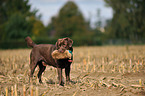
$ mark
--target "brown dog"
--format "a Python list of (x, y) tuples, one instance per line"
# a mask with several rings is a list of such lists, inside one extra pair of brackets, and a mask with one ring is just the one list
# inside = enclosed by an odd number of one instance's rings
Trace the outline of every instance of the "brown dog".
[(26, 37), (25, 40), (26, 41), (28, 46), (33, 48), (32, 49), (30, 56), (30, 71), (31, 69), (30, 73), (29, 82), (32, 76), (33, 78), (33, 74), (37, 65), (39, 66), (38, 78), (40, 83), (42, 83), (41, 76), (45, 69), (46, 69), (46, 65), (49, 65), (54, 67), (57, 68), (58, 72), (59, 84), (63, 86), (64, 84), (64, 82), (62, 80), (62, 69), (65, 68), (66, 82), (69, 83), (70, 79), (70, 66), (72, 62), (73, 57), (72, 59), (71, 57), (71, 61), (68, 57), (68, 59), (64, 59), (54, 60), (51, 55), (51, 53), (55, 50), (57, 50), (62, 53), (66, 51), (64, 50), (70, 50), (72, 53), (73, 49), (72, 47), (73, 41), (69, 38), (68, 37), (66, 38), (58, 39), (58, 40), (55, 45), (47, 44), (41, 44), (37, 45), (32, 41), (30, 37)]

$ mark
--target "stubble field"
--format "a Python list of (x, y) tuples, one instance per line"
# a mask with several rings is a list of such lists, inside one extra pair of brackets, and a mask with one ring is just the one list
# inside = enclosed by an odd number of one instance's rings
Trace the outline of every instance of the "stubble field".
[[(5, 50), (0, 50), (0, 96), (121, 96), (119, 95), (128, 96), (145, 96), (145, 46), (112, 46), (90, 47), (74, 47), (74, 60), (71, 66), (71, 78), (72, 82), (68, 85), (64, 85), (64, 87), (58, 85), (57, 72), (58, 71), (54, 68), (48, 65), (42, 77), (43, 84), (39, 84), (37, 79), (38, 68), (36, 68), (33, 79), (33, 83), (29, 84), (29, 57), (31, 49), (27, 49)], [(65, 76), (63, 71), (64, 80), (65, 82)]]

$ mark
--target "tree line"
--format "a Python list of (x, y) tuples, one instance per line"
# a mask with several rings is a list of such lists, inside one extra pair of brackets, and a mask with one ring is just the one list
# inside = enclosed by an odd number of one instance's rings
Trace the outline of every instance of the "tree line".
[[(76, 4), (75, 2), (71, 1), (66, 2), (66, 3), (59, 11), (58, 15), (51, 18), (51, 22), (46, 26), (45, 27), (40, 19), (42, 14), (36, 15), (37, 14), (39, 10), (35, 9), (31, 10), (31, 5), (29, 4), (29, 0), (1, 0), (0, 3), (0, 43), (2, 48), (11, 48), (17, 46), (25, 47), (24, 38), (27, 36), (33, 37), (31, 38), (38, 43), (55, 43), (55, 42), (58, 38), (69, 37), (73, 39), (75, 43), (73, 44), (78, 45), (99, 45), (112, 43), (120, 40), (121, 42), (116, 42), (119, 44), (123, 43), (122, 42), (126, 43), (143, 43), (145, 39), (144, 40), (145, 34), (145, 17), (144, 19), (145, 11), (144, 12), (145, 5), (144, 7), (145, 1), (143, 0), (103, 0), (106, 2), (106, 6), (112, 7), (113, 11), (113, 18), (109, 20), (106, 20), (106, 25), (104, 28), (105, 31), (102, 31), (101, 21), (96, 21), (96, 25), (94, 29), (90, 25), (90, 20), (85, 20), (79, 8)], [(98, 9), (98, 16), (99, 16), (100, 11)], [(99, 17), (96, 16), (96, 18), (100, 18)]]
[(106, 27), (106, 35), (109, 37), (107, 38), (116, 39), (121, 39), (128, 40), (133, 43), (144, 43), (145, 41), (145, 10), (145, 0), (105, 0), (106, 4), (112, 8), (113, 10), (113, 18), (108, 23)]

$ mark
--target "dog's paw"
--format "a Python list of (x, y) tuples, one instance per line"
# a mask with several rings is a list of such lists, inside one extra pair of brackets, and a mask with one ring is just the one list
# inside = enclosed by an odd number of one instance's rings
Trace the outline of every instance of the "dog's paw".
[(62, 82), (58, 84), (61, 86), (64, 86), (64, 82)]

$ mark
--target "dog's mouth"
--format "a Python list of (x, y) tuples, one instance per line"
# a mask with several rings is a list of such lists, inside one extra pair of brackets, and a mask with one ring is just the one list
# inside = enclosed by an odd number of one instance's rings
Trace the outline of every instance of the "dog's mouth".
[(69, 59), (68, 62), (72, 62), (74, 61)]

